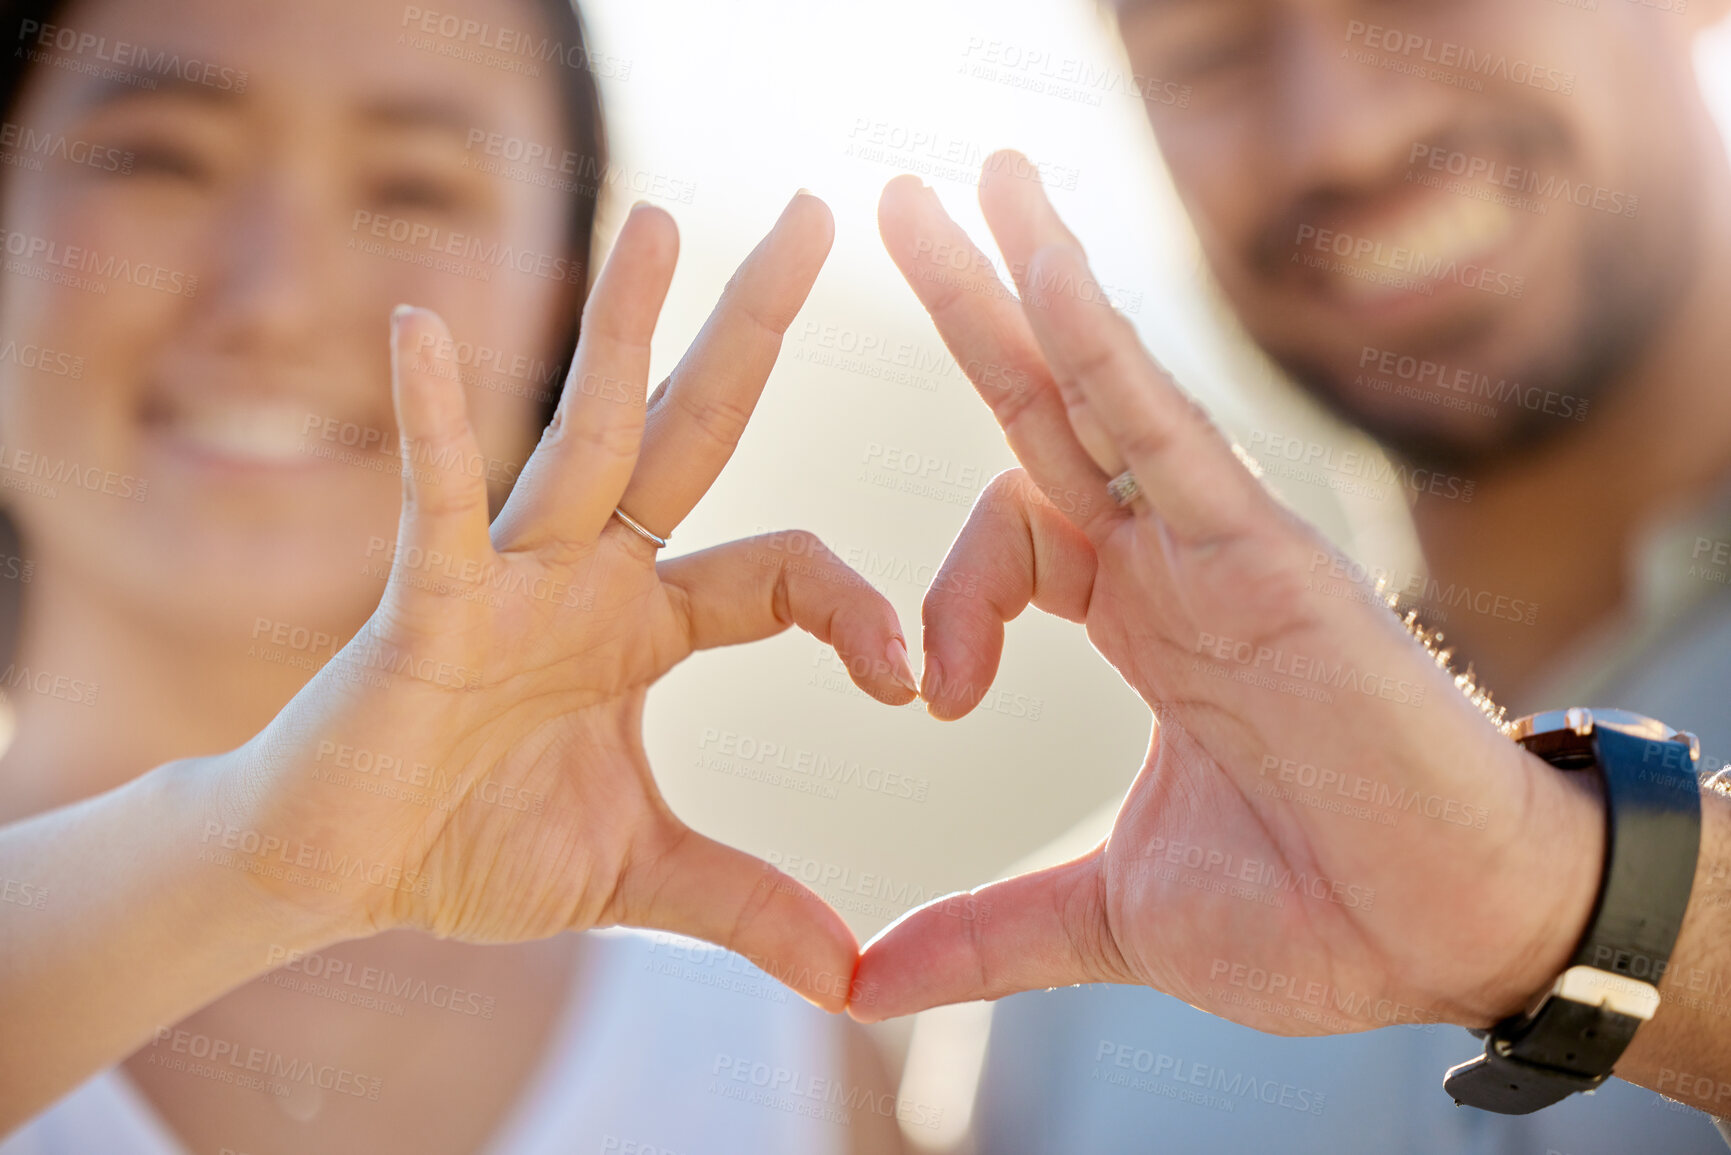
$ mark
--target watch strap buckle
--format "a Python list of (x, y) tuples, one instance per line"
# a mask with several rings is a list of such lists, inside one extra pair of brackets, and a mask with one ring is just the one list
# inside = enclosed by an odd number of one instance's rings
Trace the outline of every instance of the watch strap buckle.
[(1456, 1103), (1503, 1114), (1528, 1114), (1553, 1105), (1573, 1094), (1593, 1090), (1604, 1083), (1609, 1074), (1589, 1076), (1528, 1063), (1497, 1051), (1496, 1040), (1487, 1041), (1486, 1053), (1450, 1068), (1445, 1075), (1444, 1089)]

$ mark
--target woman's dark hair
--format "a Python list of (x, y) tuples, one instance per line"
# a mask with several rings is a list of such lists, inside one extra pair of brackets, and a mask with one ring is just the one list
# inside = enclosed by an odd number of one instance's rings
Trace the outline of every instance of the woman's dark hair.
[[(594, 236), (598, 200), (608, 172), (606, 138), (601, 103), (586, 32), (574, 0), (533, 0), (543, 11), (550, 33), (545, 43), (525, 39), (521, 63), (552, 71), (562, 90), (566, 133), (571, 151), (578, 159), (568, 226), (568, 254), (587, 275)], [(16, 106), (38, 54), (32, 50), (44, 26), (60, 23), (75, 0), (0, 0), (0, 28), (9, 34), (13, 43), (0, 46), (0, 122), (16, 123)], [(552, 368), (544, 390), (552, 396), (542, 404), (541, 425), (550, 419), (576, 345), (578, 309), (574, 309), (571, 324), (548, 363)], [(0, 549), (7, 545), (0, 534)]]
[[(567, 254), (584, 273), (570, 324), (547, 363), (550, 367), (540, 419), (542, 426), (550, 420), (577, 344), (579, 308), (586, 293), (598, 201), (608, 173), (606, 138), (600, 96), (583, 23), (573, 0), (534, 0), (542, 9), (550, 34), (544, 43), (525, 42), (523, 63), (552, 71), (562, 90), (565, 129), (570, 149), (579, 160), (568, 221)], [(77, 0), (0, 0), (0, 29), (10, 36), (11, 44), (0, 46), (0, 122), (15, 123), (17, 106), (31, 71), (41, 60), (34, 43), (45, 26), (64, 23), (64, 16)], [(0, 661), (12, 662), (22, 618), (23, 585), (17, 561), (25, 553), (15, 521), (5, 510), (0, 511), (0, 590)]]

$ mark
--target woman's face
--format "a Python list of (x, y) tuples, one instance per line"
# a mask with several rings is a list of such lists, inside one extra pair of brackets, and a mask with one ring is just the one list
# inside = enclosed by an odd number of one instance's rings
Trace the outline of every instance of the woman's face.
[[(552, 36), (532, 0), (440, 0), (437, 14), (393, 0), (90, 0), (68, 6), (57, 25), (21, 29), (18, 45), (34, 63), (23, 98), (1, 132), (0, 491), (45, 570), (177, 630), (230, 629), (264, 615), (306, 628), (357, 623), (378, 600), (395, 530), (401, 487), (389, 379), (389, 313), (399, 301), (433, 307), (449, 321), (488, 475), (503, 489), (535, 444), (537, 400), (558, 384), (547, 369), (587, 271), (567, 257), (568, 183), (593, 183), (593, 168), (569, 155), (558, 68), (569, 65), (520, 54)], [(549, 150), (553, 162), (520, 163), (536, 147)]]

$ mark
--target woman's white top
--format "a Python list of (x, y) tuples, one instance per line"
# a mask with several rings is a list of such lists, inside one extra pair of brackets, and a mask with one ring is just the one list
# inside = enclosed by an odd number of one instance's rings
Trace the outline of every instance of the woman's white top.
[[(813, 1008), (737, 955), (675, 936), (593, 931), (579, 994), (568, 1003), (540, 1066), (483, 1155), (568, 1155), (576, 1151), (635, 1155), (760, 1155), (771, 1150), (836, 1155), (846, 1150), (849, 1115), (871, 1099), (849, 1085), (841, 1023)], [(118, 1066), (98, 1074), (0, 1143), (0, 1155), (190, 1155)]]

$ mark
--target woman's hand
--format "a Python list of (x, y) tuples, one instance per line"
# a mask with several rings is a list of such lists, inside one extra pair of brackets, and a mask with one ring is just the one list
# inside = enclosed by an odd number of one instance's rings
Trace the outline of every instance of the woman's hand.
[[(874, 1019), (939, 1004), (1083, 982), (1147, 983), (1216, 1014), (1274, 1033), (1320, 1035), (1430, 1019), (1482, 1026), (1510, 1012), (1559, 974), (1585, 925), (1599, 876), (1604, 819), (1595, 799), (1507, 740), (1369, 589), (1342, 576), (1335, 549), (1270, 495), (1235, 450), (1143, 351), (1130, 325), (1108, 307), (1079, 247), (1021, 163), (987, 163), (981, 202), (1021, 294), (1018, 303), (928, 189), (903, 177), (885, 191), (880, 218), (886, 245), (1001, 424), (1024, 469), (1001, 477), (978, 504), (925, 603), (925, 696), (939, 718), (965, 715), (996, 672), (1007, 622), (1031, 604), (1077, 622), (1155, 713), (1154, 740), (1105, 843), (1077, 862), (981, 888), (962, 919), (951, 902), (914, 912), (867, 947), (857, 977), (878, 996), (856, 1014)], [(1119, 509), (1105, 483), (1129, 466), (1143, 495)]]
[(484, 467), (470, 427), (445, 325), (431, 313), (400, 309), (393, 325), (395, 401), (407, 460), (404, 507), (389, 591), (368, 624), (235, 759), (218, 797), (227, 818), (206, 823), (207, 856), (252, 875), (272, 899), (329, 924), (339, 938), (404, 926), (477, 942), (508, 942), (610, 924), (662, 928), (736, 949), (820, 1005), (840, 1010), (851, 986), (858, 945), (843, 921), (800, 883), (685, 826), (659, 795), (641, 738), (646, 690), (693, 651), (762, 639), (796, 624), (835, 647), (867, 693), (899, 705), (916, 696), (899, 625), (889, 602), (808, 537), (745, 540), (657, 565), (655, 547), (612, 516), (617, 505), (657, 534), (670, 535), (709, 488), (737, 445), (791, 323), (826, 257), (834, 227), (823, 203), (801, 194), (733, 279), (697, 342), (645, 409), (651, 336), (676, 263), (677, 232), (665, 213), (641, 206), (629, 217), (585, 310), (578, 352), (557, 413), (491, 529)]

